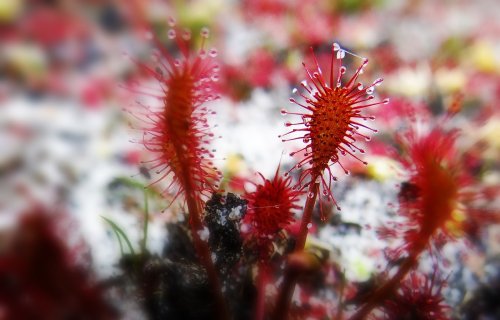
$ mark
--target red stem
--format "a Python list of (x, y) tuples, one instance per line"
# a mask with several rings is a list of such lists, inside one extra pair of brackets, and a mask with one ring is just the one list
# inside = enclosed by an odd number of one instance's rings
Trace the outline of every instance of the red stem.
[[(297, 278), (297, 274), (288, 270), (285, 274), (284, 279), (278, 298), (274, 313), (273, 319), (278, 320), (283, 320), (287, 319), (289, 309), (296, 283)], [(307, 199), (304, 207), (299, 234), (294, 249), (295, 252), (302, 251), (304, 248), (308, 233), (308, 225), (311, 223), (313, 210), (315, 205), (319, 183), (311, 183), (308, 190)]]
[(302, 217), (299, 235), (296, 242), (295, 246), (294, 251), (302, 251), (304, 248), (308, 233), (309, 229), (308, 226), (312, 219), (312, 215), (316, 200), (318, 191), (319, 183), (311, 183), (308, 191), (307, 198), (304, 209)]
[(265, 320), (265, 303), (266, 291), (266, 287), (268, 280), (268, 272), (267, 267), (262, 261), (259, 265), (258, 274), (258, 293), (257, 297), (256, 306), (255, 320)]
[(274, 315), (271, 319), (280, 320), (287, 320), (291, 301), (295, 287), (297, 276), (295, 273), (288, 270), (285, 274), (283, 282), (274, 311)]
[(191, 233), (192, 233), (193, 241), (196, 252), (207, 273), (208, 281), (213, 293), (216, 305), (217, 319), (226, 320), (230, 320), (228, 309), (223, 296), (218, 273), (211, 258), (211, 252), (207, 241), (204, 241), (200, 238), (199, 231), (203, 230), (204, 226), (201, 220), (200, 209), (198, 203), (192, 193), (193, 192), (186, 192), (186, 200), (189, 212)]

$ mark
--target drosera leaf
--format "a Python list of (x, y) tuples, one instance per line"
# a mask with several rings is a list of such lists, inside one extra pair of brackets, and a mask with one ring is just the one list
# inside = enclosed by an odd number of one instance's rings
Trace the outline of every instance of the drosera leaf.
[(135, 252), (129, 239), (125, 232), (114, 222), (110, 219), (103, 216), (101, 216), (102, 219), (108, 223), (116, 235), (118, 239), (120, 247), (121, 253), (124, 256), (124, 252), (122, 243), (120, 237), (124, 240), (127, 245), (130, 252), (133, 256), (135, 256)]

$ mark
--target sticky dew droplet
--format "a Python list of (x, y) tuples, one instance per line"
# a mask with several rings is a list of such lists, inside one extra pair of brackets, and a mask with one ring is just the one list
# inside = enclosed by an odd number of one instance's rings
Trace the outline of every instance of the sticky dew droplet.
[(176, 37), (176, 31), (174, 29), (170, 29), (167, 34), (168, 38), (171, 39), (175, 39)]
[(209, 50), (209, 56), (213, 58), (217, 57), (218, 52), (217, 49), (213, 48)]
[(169, 26), (172, 27), (174, 27), (176, 25), (176, 21), (175, 18), (171, 17), (168, 17), (167, 21)]
[(345, 54), (346, 54), (345, 50), (339, 49), (337, 52), (336, 57), (337, 59), (341, 59), (345, 58)]

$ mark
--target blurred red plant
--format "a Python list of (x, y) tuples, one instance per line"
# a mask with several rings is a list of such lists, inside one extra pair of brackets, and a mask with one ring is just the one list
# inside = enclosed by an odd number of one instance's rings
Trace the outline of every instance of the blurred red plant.
[(449, 308), (445, 303), (442, 294), (442, 289), (445, 284), (443, 280), (436, 279), (437, 275), (434, 273), (429, 277), (413, 272), (403, 281), (396, 293), (383, 303), (381, 308), (384, 314), (376, 319), (385, 320), (412, 319), (423, 320), (445, 320), (450, 318), (448, 314)]
[(87, 269), (75, 262), (74, 252), (69, 249), (56, 231), (56, 224), (67, 218), (62, 214), (52, 215), (44, 209), (34, 208), (22, 216), (13, 236), (7, 244), (0, 252), (0, 319), (7, 319), (118, 319), (118, 313), (105, 298), (103, 288), (93, 282), (92, 276)]
[(23, 17), (19, 27), (19, 32), (27, 38), (32, 39), (47, 48), (53, 48), (67, 40), (81, 38), (90, 33), (90, 29), (81, 16), (75, 14), (62, 6), (58, 7), (42, 6), (34, 6), (25, 17)]
[(494, 213), (482, 204), (478, 207), (477, 202), (484, 198), (483, 190), (474, 184), (473, 178), (469, 175), (463, 166), (460, 154), (454, 145), (459, 134), (457, 130), (446, 131), (440, 128), (435, 128), (426, 133), (419, 134), (414, 128), (401, 139), (404, 155), (401, 162), (408, 175), (408, 180), (403, 184), (399, 194), (399, 200), (400, 206), (399, 213), (403, 220), (395, 225), (390, 225), (380, 228), (379, 233), (382, 238), (401, 239), (403, 244), (390, 254), (395, 259), (405, 255), (417, 255), (430, 246), (435, 246), (439, 247), (448, 240), (452, 240), (460, 236), (476, 236), (480, 229), (479, 225), (494, 222), (498, 219)]
[(398, 248), (394, 255), (395, 259), (404, 254), (413, 254), (420, 253), (440, 231), (444, 234), (450, 236), (451, 232), (447, 227), (464, 219), (464, 208), (460, 201), (467, 181), (460, 171), (457, 152), (454, 146), (457, 135), (456, 131), (446, 132), (439, 128), (431, 130), (428, 134), (420, 136), (414, 131), (410, 131), (405, 137), (403, 144), (406, 153), (401, 162), (409, 174), (409, 180), (404, 184), (399, 195), (400, 213), (404, 218), (404, 222), (397, 227), (387, 226), (380, 229), (379, 233), (382, 238), (399, 238), (403, 240), (403, 245)]
[(257, 17), (269, 15), (272, 16), (279, 16), (284, 14), (289, 8), (290, 4), (283, 0), (246, 0), (242, 1), (243, 13), (248, 16), (248, 19), (254, 19)]
[[(401, 282), (409, 272), (417, 267), (420, 255), (426, 250), (430, 249), (431, 254), (438, 254), (441, 247), (447, 242), (461, 236), (477, 236), (481, 225), (499, 221), (498, 214), (480, 201), (484, 196), (483, 191), (475, 186), (471, 178), (462, 167), (460, 160), (460, 155), (455, 145), (458, 134), (457, 130), (447, 131), (439, 126), (423, 133), (418, 132), (415, 128), (411, 128), (400, 140), (404, 154), (400, 161), (408, 175), (408, 181), (403, 183), (399, 195), (399, 215), (403, 218), (401, 222), (387, 224), (378, 230), (380, 237), (384, 239), (398, 239), (402, 243), (394, 249), (389, 250), (389, 259), (393, 262), (403, 259), (396, 273), (369, 296), (365, 304), (353, 315), (352, 319), (363, 319), (380, 303), (391, 296), (399, 287)], [(466, 234), (471, 231), (475, 234)]]

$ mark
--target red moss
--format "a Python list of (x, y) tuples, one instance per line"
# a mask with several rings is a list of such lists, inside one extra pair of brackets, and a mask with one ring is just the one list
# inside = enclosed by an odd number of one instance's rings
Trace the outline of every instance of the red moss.
[[(372, 103), (374, 88), (382, 82), (381, 78), (374, 81), (371, 85), (365, 87), (357, 80), (368, 62), (366, 58), (346, 83), (341, 82), (346, 70), (341, 61), (347, 52), (334, 43), (331, 52), (331, 60), (329, 69), (329, 77), (324, 75), (313, 52), (314, 60), (316, 64), (315, 69), (311, 70), (303, 63), (309, 81), (304, 80), (301, 84), (304, 92), (299, 94), (305, 102), (300, 102), (293, 98), (289, 101), (306, 110), (305, 112), (290, 112), (282, 109), (282, 114), (290, 114), (300, 116), (300, 120), (296, 123), (287, 122), (285, 126), (295, 128), (282, 135), (283, 141), (302, 140), (307, 145), (299, 150), (291, 153), (292, 156), (300, 152), (304, 152), (304, 158), (291, 169), (298, 169), (305, 165), (310, 166), (302, 172), (299, 182), (299, 188), (305, 188), (320, 179), (322, 183), (323, 194), (334, 201), (331, 189), (332, 183), (336, 178), (330, 169), (330, 165), (337, 164), (348, 174), (348, 170), (340, 162), (340, 156), (349, 156), (365, 164), (356, 154), (366, 152), (356, 145), (359, 139), (370, 140), (368, 136), (361, 132), (362, 128), (374, 132), (378, 131), (364, 124), (365, 121), (375, 119), (361, 114), (363, 109), (373, 106), (388, 103), (388, 99)], [(287, 138), (291, 134), (299, 135), (291, 138)], [(327, 173), (328, 179), (323, 176), (323, 172)], [(335, 66), (338, 70), (334, 71)]]
[(155, 55), (159, 63), (155, 68), (143, 65), (145, 71), (154, 76), (160, 83), (160, 92), (153, 95), (161, 101), (161, 105), (157, 108), (147, 107), (144, 116), (147, 120), (148, 125), (145, 131), (143, 142), (147, 149), (156, 155), (152, 167), (159, 176), (156, 182), (170, 177), (171, 181), (165, 191), (170, 191), (174, 186), (176, 195), (192, 194), (198, 199), (200, 195), (213, 191), (219, 178), (219, 172), (214, 168), (211, 160), (214, 156), (209, 147), (209, 143), (213, 136), (208, 125), (207, 116), (212, 113), (206, 106), (207, 102), (217, 99), (214, 84), (218, 79), (216, 72), (218, 68), (213, 59), (217, 52), (213, 49), (207, 52), (203, 43), (208, 36), (208, 29), (201, 30), (202, 44), (198, 53), (193, 54), (189, 48), (190, 44), (190, 33), (185, 31), (182, 35), (175, 27), (168, 31), (168, 37), (176, 40), (180, 56), (175, 58), (165, 50), (161, 50), (161, 54)]

